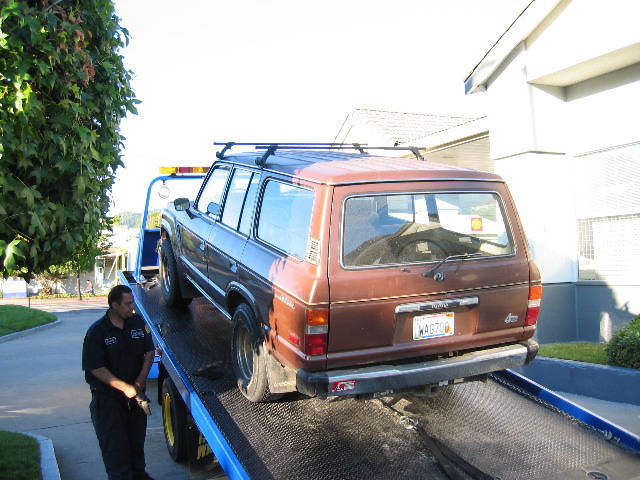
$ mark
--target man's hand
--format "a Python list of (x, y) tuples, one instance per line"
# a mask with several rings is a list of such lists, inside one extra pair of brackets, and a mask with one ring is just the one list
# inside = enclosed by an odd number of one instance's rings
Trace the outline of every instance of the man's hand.
[(137, 387), (129, 384), (124, 384), (127, 386), (122, 389), (123, 393), (128, 397), (126, 398), (134, 398), (138, 394), (138, 390)]
[(135, 386), (139, 392), (145, 392), (146, 390), (146, 377), (137, 377), (135, 381)]
[[(133, 398), (138, 394), (137, 379), (135, 386), (127, 383), (119, 379), (105, 367), (101, 367), (90, 371), (90, 373), (104, 383), (123, 392), (127, 398)], [(146, 386), (146, 378), (145, 380), (144, 386)]]

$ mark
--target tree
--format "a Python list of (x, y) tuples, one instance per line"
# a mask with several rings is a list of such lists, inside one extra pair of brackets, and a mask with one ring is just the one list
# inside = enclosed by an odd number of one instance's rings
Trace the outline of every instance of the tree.
[(119, 121), (128, 113), (136, 113), (136, 100), (130, 86), (131, 73), (125, 69), (119, 50), (128, 42), (128, 31), (120, 26), (111, 0), (22, 0), (0, 0), (0, 274), (25, 276), (45, 271), (51, 265), (61, 265), (78, 257), (104, 228), (116, 170), (122, 163), (119, 153), (123, 138), (118, 130)]

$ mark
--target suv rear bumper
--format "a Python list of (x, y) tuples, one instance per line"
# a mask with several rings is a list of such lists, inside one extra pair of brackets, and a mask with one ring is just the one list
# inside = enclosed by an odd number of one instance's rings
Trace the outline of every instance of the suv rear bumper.
[(402, 365), (381, 365), (351, 369), (345, 369), (322, 372), (307, 372), (303, 370), (297, 370), (297, 389), (307, 395), (330, 396), (350, 396), (427, 385), (435, 385), (449, 380), (472, 377), (526, 365), (534, 359), (538, 350), (538, 345), (533, 339), (520, 343), (475, 351), (456, 357)]

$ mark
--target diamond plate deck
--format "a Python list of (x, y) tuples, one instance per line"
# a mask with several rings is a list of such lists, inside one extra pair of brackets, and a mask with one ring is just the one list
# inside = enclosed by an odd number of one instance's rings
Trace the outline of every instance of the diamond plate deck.
[[(291, 393), (277, 403), (253, 404), (246, 400), (237, 389), (230, 361), (230, 322), (212, 306), (200, 299), (183, 311), (167, 309), (162, 299), (160, 289), (133, 286), (136, 299), (158, 329), (220, 430), (251, 478), (260, 479), (418, 479), (448, 479), (425, 446), (416, 430), (410, 427), (417, 422), (430, 434), (481, 470), (502, 480), (517, 480), (542, 478), (564, 480), (567, 472), (605, 463), (626, 465), (621, 471), (640, 471), (640, 458), (607, 441), (599, 433), (535, 400), (526, 397), (496, 382), (463, 384), (447, 388), (436, 398), (423, 398), (410, 395), (363, 402), (352, 399), (329, 401)], [(211, 364), (222, 366), (223, 377), (215, 380), (193, 375), (196, 370)], [(634, 477), (621, 477), (609, 480), (629, 480)]]

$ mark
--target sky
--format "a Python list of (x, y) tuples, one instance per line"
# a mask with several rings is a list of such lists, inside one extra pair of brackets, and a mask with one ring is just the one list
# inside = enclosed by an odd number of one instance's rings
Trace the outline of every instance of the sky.
[[(464, 95), (464, 79), (531, 0), (325, 0), (321, 1), (292, 0), (115, 0), (116, 12), (130, 35), (130, 43), (122, 52), (126, 68), (133, 72), (132, 86), (139, 101), (138, 115), (129, 115), (120, 125), (125, 138), (123, 156), (125, 167), (118, 170), (110, 214), (143, 210), (148, 182), (158, 174), (158, 167), (169, 165), (210, 165), (216, 157), (213, 142), (332, 142), (346, 116), (356, 108), (364, 108), (444, 115), (466, 116), (485, 115), (484, 94)], [(193, 198), (197, 191), (182, 193)], [(157, 201), (159, 207), (167, 200)]]

